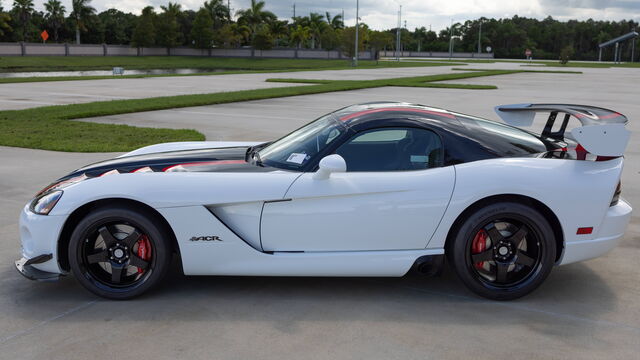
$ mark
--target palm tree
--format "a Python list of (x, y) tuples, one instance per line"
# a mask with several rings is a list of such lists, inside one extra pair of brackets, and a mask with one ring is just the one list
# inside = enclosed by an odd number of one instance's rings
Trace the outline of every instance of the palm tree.
[(53, 29), (54, 35), (54, 40), (58, 42), (58, 32), (62, 25), (64, 21), (64, 14), (66, 9), (59, 0), (49, 0), (44, 4), (47, 14), (46, 12), (45, 18), (50, 27)]
[(331, 16), (329, 12), (326, 12), (326, 16), (327, 22), (334, 30), (344, 28), (344, 22), (341, 14), (336, 15), (332, 17)]
[(180, 17), (181, 11), (181, 5), (177, 3), (167, 2), (169, 3), (165, 6), (163, 5), (159, 7), (166, 13), (170, 14), (176, 18)]
[(12, 30), (11, 26), (9, 24), (11, 20), (11, 18), (9, 14), (4, 12), (0, 12), (0, 36), (4, 36), (7, 32), (11, 32)]
[(311, 47), (313, 50), (316, 46), (317, 41), (320, 48), (319, 40), (322, 33), (326, 28), (327, 24), (322, 15), (318, 13), (310, 13), (309, 18), (309, 26), (311, 38)]
[(235, 38), (237, 42), (236, 47), (240, 47), (241, 43), (246, 41), (250, 38), (251, 34), (251, 30), (248, 26), (239, 24), (238, 23), (235, 23), (231, 24), (231, 31), (235, 34)]
[(73, 11), (70, 16), (73, 18), (75, 24), (76, 38), (76, 43), (80, 45), (80, 31), (87, 31), (86, 24), (87, 19), (92, 15), (94, 15), (96, 10), (90, 6), (91, 0), (72, 0), (72, 5)]
[(291, 30), (290, 37), (290, 41), (297, 44), (297, 48), (300, 48), (302, 43), (309, 39), (310, 35), (310, 31), (309, 27), (300, 25), (296, 25), (298, 26), (292, 28)]
[(21, 40), (26, 42), (28, 33), (31, 23), (31, 18), (34, 11), (34, 7), (33, 0), (14, 0), (13, 6), (13, 10), (17, 17), (18, 22), (21, 24), (22, 36)]
[(156, 33), (158, 44), (167, 47), (168, 51), (172, 48), (182, 43), (182, 34), (178, 20), (182, 13), (181, 10), (181, 4), (168, 2), (167, 6), (160, 6), (163, 12), (158, 19)]
[(252, 40), (255, 35), (258, 25), (267, 22), (273, 21), (277, 19), (276, 15), (272, 12), (263, 10), (265, 5), (264, 1), (251, 0), (251, 6), (247, 9), (239, 10), (236, 14), (239, 16), (238, 23), (246, 25), (251, 29), (251, 36)]
[(268, 24), (271, 33), (275, 40), (275, 45), (278, 46), (279, 44), (279, 40), (283, 37), (288, 33), (287, 21), (276, 20)]
[(223, 0), (210, 0), (205, 2), (203, 6), (210, 14), (213, 20), (214, 24), (214, 28), (218, 29), (226, 23), (230, 22), (230, 12), (229, 8), (225, 5)]

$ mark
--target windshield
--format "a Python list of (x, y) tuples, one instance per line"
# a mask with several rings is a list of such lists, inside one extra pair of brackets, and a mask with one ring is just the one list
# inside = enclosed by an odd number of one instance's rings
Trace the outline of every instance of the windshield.
[(318, 119), (274, 142), (258, 152), (259, 157), (263, 164), (274, 167), (292, 170), (299, 171), (316, 155), (321, 152), (343, 133), (347, 130), (346, 126), (335, 119), (333, 115), (329, 114)]

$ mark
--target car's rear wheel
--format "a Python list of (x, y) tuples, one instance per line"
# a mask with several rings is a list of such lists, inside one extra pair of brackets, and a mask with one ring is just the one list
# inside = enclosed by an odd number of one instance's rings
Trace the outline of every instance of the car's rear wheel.
[(110, 206), (97, 209), (88, 214), (77, 226), (72, 235), (69, 246), (69, 257), (71, 269), (78, 281), (86, 288), (97, 295), (111, 299), (128, 299), (139, 295), (156, 285), (164, 276), (168, 269), (171, 255), (170, 247), (171, 243), (166, 230), (158, 227), (159, 221), (152, 215), (141, 209), (135, 209), (122, 206)]
[(554, 264), (556, 250), (554, 233), (548, 221), (539, 211), (527, 205), (511, 202), (503, 202), (488, 205), (474, 212), (461, 223), (447, 250), (447, 255), (457, 275), (468, 288), (480, 296), (496, 300), (511, 300), (525, 295), (536, 289), (549, 274)]

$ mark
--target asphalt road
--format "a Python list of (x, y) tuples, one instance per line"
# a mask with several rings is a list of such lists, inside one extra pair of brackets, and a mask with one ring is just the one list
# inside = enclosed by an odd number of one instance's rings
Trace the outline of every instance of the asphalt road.
[[(409, 276), (399, 279), (323, 278), (187, 277), (180, 275), (178, 263), (163, 287), (136, 300), (122, 302), (106, 301), (84, 291), (71, 276), (56, 283), (29, 282), (14, 271), (12, 263), (19, 253), (17, 218), (21, 208), (35, 192), (55, 178), (81, 165), (117, 154), (75, 154), (0, 147), (0, 310), (0, 359), (110, 359), (115, 357), (145, 359), (344, 359), (537, 358), (624, 359), (637, 358), (640, 346), (640, 216), (635, 215), (622, 243), (606, 256), (586, 262), (555, 268), (546, 282), (533, 294), (513, 302), (492, 302), (474, 296), (448, 271), (436, 278)], [(423, 103), (495, 119), (492, 106), (507, 103), (540, 102), (572, 102), (604, 106), (620, 111), (631, 119), (632, 140), (627, 151), (622, 195), (640, 210), (640, 108), (637, 104), (637, 69), (585, 69), (584, 75), (520, 74), (463, 81), (498, 85), (499, 89), (482, 91), (416, 88), (382, 88), (145, 113), (97, 119), (93, 121), (168, 127), (195, 127), (211, 139), (265, 140), (280, 135), (324, 113), (348, 104), (376, 100), (399, 100)], [(304, 74), (318, 79), (330, 73)], [(343, 76), (366, 76), (346, 71)], [(0, 104), (7, 97), (0, 92)]]

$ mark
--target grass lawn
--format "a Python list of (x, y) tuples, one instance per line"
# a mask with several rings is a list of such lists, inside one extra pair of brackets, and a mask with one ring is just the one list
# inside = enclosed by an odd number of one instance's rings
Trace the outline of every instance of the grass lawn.
[[(223, 70), (288, 70), (311, 69), (315, 70), (326, 69), (340, 69), (351, 68), (351, 62), (346, 60), (298, 59), (267, 59), (199, 57), (175, 56), (45, 56), (26, 56), (22, 57), (0, 57), (0, 72), (35, 72), (58, 71), (109, 70), (115, 67), (123, 67), (129, 69), (147, 70), (152, 69), (183, 69), (187, 68), (198, 69)], [(423, 62), (397, 62), (360, 60), (358, 68), (373, 68), (452, 65), (445, 61), (427, 63)]]
[[(411, 62), (433, 62), (435, 63), (444, 61), (447, 62), (455, 62), (459, 64), (490, 63), (521, 63), (525, 66), (557, 67), (578, 68), (609, 68), (613, 67), (632, 68), (640, 68), (640, 62), (615, 64), (608, 62), (600, 62), (592, 61), (594, 62), (582, 61), (571, 61), (567, 64), (560, 64), (559, 61), (545, 60), (536, 60), (530, 61), (522, 59), (523, 60), (493, 59), (489, 60), (479, 59), (454, 59), (450, 60), (446, 59), (443, 60), (439, 59), (412, 59)], [(389, 62), (393, 62), (391, 59)]]
[[(582, 72), (580, 71), (566, 70), (540, 70), (518, 69), (517, 72), (522, 73), (544, 73), (567, 74), (582, 74)], [(459, 71), (477, 71), (481, 72), (483, 71), (487, 71), (486, 69), (464, 68), (452, 68), (452, 70)], [(511, 71), (509, 70), (499, 70), (502, 71)]]
[(386, 86), (439, 87), (477, 89), (491, 89), (496, 87), (488, 85), (447, 84), (442, 81), (519, 73), (523, 70), (491, 70), (489, 71), (473, 71), (438, 75), (359, 81), (345, 81), (270, 79), (269, 81), (308, 83), (312, 85), (216, 93), (95, 102), (91, 103), (41, 107), (23, 110), (0, 111), (0, 145), (62, 151), (85, 152), (120, 152), (129, 151), (143, 146), (162, 142), (200, 140), (204, 140), (204, 135), (194, 130), (182, 130), (132, 127), (133, 126), (70, 121), (68, 120), (146, 111), (217, 104), (282, 97), (362, 89)]

